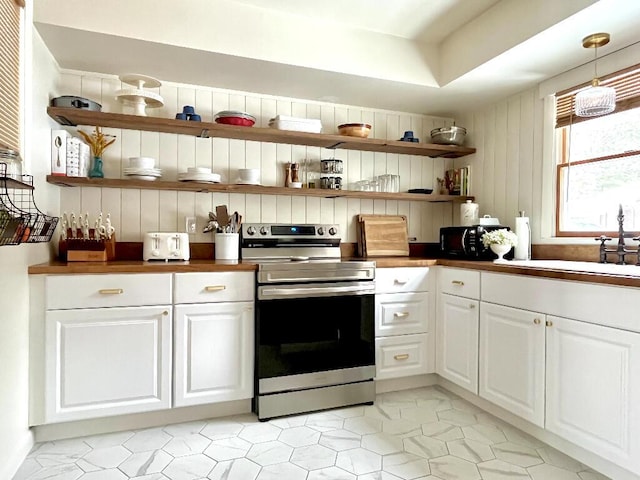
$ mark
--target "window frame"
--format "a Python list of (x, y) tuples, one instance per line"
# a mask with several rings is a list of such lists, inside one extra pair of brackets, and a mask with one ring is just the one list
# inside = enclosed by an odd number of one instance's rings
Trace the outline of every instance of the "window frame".
[[(603, 235), (618, 237), (618, 231), (579, 231), (561, 230), (561, 209), (563, 189), (563, 170), (576, 166), (593, 163), (640, 155), (640, 149), (598, 157), (570, 161), (569, 156), (570, 132), (573, 124), (590, 120), (602, 118), (601, 116), (581, 118), (573, 116), (574, 97), (580, 91), (589, 87), (590, 82), (586, 82), (556, 93), (554, 97), (554, 122), (555, 154), (554, 177), (555, 206), (554, 238), (596, 237)], [(640, 63), (600, 78), (602, 85), (615, 87), (618, 94), (618, 88), (623, 93), (616, 99), (616, 110), (610, 114), (619, 113), (626, 110), (640, 109)], [(640, 232), (624, 232), (638, 236)], [(558, 103), (563, 103), (562, 109), (558, 110)]]

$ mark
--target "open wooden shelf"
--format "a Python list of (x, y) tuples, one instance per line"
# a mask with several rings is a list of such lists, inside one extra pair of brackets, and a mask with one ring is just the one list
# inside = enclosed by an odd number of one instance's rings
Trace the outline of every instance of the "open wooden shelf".
[(85, 125), (188, 135), (205, 138), (213, 137), (318, 147), (333, 149), (343, 149), (434, 157), (455, 158), (475, 153), (475, 148), (456, 146), (408, 142), (300, 132), (254, 127), (243, 127), (211, 123), (112, 113), (96, 112), (72, 108), (48, 107), (47, 114), (62, 125), (72, 126)]
[(6, 176), (0, 176), (0, 185), (7, 189), (26, 190), (34, 190), (33, 185), (25, 182), (19, 181), (13, 178)]
[(340, 190), (314, 189), (303, 188), (299, 189), (281, 187), (231, 184), (219, 184), (185, 181), (165, 181), (161, 180), (149, 181), (134, 179), (116, 179), (56, 176), (48, 175), (46, 182), (64, 187), (88, 187), (163, 190), (186, 191), (207, 193), (218, 192), (252, 194), (310, 196), (328, 198), (353, 198), (437, 202), (463, 202), (474, 197), (469, 196), (375, 192)]

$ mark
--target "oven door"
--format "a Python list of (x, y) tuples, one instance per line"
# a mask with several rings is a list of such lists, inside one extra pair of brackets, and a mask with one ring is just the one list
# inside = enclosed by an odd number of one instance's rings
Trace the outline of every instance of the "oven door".
[(373, 282), (338, 282), (319, 284), (270, 285), (259, 287), (256, 314), (256, 362), (258, 382), (258, 390), (260, 394), (360, 381), (373, 378), (375, 371), (374, 292)]

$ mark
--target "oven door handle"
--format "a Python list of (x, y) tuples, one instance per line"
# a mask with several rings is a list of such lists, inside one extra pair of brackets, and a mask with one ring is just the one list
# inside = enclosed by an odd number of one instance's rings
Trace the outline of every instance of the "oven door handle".
[(328, 286), (324, 285), (322, 286), (306, 287), (302, 286), (296, 287), (261, 287), (259, 290), (259, 299), (291, 298), (296, 298), (327, 296), (338, 294), (348, 294), (355, 295), (374, 294), (374, 289), (373, 284), (371, 287), (359, 285), (339, 286)]

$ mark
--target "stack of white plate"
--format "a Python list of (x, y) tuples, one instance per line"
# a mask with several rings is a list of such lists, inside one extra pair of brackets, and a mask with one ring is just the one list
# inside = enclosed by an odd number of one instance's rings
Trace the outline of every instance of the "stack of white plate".
[(158, 168), (141, 168), (129, 167), (124, 169), (123, 174), (129, 177), (136, 179), (153, 181), (162, 176), (162, 171)]
[(178, 178), (179, 181), (190, 181), (212, 183), (219, 183), (221, 180), (221, 176), (217, 174), (211, 172), (211, 169), (203, 167), (189, 167), (187, 172), (179, 173)]

